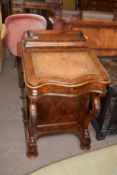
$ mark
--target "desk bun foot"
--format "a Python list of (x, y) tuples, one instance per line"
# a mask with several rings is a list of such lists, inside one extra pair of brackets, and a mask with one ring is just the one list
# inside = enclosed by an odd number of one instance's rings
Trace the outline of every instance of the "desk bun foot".
[(88, 130), (84, 130), (83, 138), (80, 145), (81, 149), (90, 149), (91, 145), (90, 147), (91, 142), (90, 135), (89, 136), (89, 131)]
[(29, 148), (28, 146), (27, 153), (28, 158), (33, 159), (37, 157), (38, 155), (37, 147), (35, 146), (30, 146)]
[[(37, 144), (36, 140), (32, 137), (28, 137), (30, 138), (27, 137), (27, 153), (28, 158), (33, 159), (37, 157), (38, 155)], [(28, 135), (27, 134), (27, 136), (28, 136)]]
[(91, 145), (90, 147), (91, 142), (90, 135), (89, 136), (89, 131), (81, 128), (82, 129), (78, 129), (78, 131), (77, 136), (80, 141), (80, 145), (81, 149), (90, 149)]

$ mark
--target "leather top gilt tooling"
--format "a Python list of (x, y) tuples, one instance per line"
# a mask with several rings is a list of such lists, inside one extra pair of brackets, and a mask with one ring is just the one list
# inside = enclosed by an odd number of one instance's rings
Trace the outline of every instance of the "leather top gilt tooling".
[(38, 78), (43, 77), (51, 77), (60, 78), (68, 80), (76, 78), (89, 74), (99, 74), (99, 72), (97, 68), (93, 62), (91, 61), (90, 57), (87, 52), (49, 52), (46, 54), (43, 52), (39, 53), (33, 53), (32, 56), (33, 63), (36, 77)]

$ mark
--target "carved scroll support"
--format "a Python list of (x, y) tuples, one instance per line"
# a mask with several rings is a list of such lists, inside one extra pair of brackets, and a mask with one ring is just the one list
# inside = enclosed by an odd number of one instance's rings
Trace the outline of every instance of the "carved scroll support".
[(37, 108), (37, 99), (31, 99), (29, 98), (28, 104), (29, 110), (29, 114), (28, 129), (27, 127), (28, 131), (29, 137), (27, 137), (27, 155), (29, 158), (33, 158), (37, 156), (38, 155), (37, 146), (36, 130), (37, 116), (38, 113)]
[(99, 94), (91, 94), (91, 103), (90, 105), (88, 114), (86, 115), (84, 120), (83, 123), (82, 127), (81, 128), (79, 131), (80, 131), (78, 135), (78, 136), (80, 140), (80, 147), (83, 149), (89, 149), (90, 147), (90, 145), (91, 141), (89, 132), (88, 128), (90, 121), (95, 117), (93, 116), (97, 117), (99, 115), (100, 111), (100, 99)]

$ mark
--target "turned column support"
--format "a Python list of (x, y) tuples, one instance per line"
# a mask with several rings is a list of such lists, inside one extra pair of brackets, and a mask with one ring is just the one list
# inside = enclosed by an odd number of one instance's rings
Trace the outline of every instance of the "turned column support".
[(81, 142), (80, 146), (84, 149), (84, 148), (89, 149), (90, 147), (90, 143), (91, 143), (88, 127), (90, 122), (93, 118), (98, 116), (100, 112), (100, 98), (99, 94), (91, 94), (91, 102), (89, 108), (89, 112), (85, 117), (84, 122), (83, 120), (83, 125), (80, 132), (79, 137), (79, 138)]
[(36, 157), (38, 155), (37, 146), (37, 139), (35, 133), (36, 135), (36, 131), (37, 117), (38, 113), (37, 106), (37, 100), (36, 98), (32, 99), (34, 98), (28, 98), (29, 115), (29, 121), (28, 121), (29, 123), (28, 124), (29, 136), (27, 152), (27, 156), (31, 158), (34, 157)]

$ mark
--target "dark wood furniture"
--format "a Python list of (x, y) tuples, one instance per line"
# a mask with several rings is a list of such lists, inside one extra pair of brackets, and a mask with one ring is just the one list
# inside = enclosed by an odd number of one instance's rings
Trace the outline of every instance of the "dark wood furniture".
[(34, 13), (35, 10), (46, 10), (53, 11), (59, 9), (61, 9), (62, 5), (62, 3), (58, 2), (49, 2), (49, 3), (45, 1), (31, 0), (12, 0), (11, 3), (11, 14), (22, 13), (26, 12), (30, 12)]
[(95, 117), (98, 113), (100, 109), (100, 97), (106, 93), (107, 84), (111, 81), (106, 71), (95, 55), (87, 46), (85, 42), (85, 39), (82, 33), (78, 31), (70, 31), (54, 30), (46, 31), (30, 31), (26, 33), (19, 53), (22, 57), (23, 72), (24, 82), (25, 80), (24, 87), (22, 85), (22, 89), (24, 100), (24, 121), (26, 130), (27, 148), (27, 153), (28, 157), (34, 157), (38, 155), (37, 146), (37, 141), (40, 136), (52, 134), (63, 133), (72, 133), (79, 137), (80, 143), (81, 148), (90, 148), (90, 138), (88, 128), (91, 119)]
[(51, 21), (49, 20), (48, 16), (53, 16), (57, 13), (55, 12), (61, 11), (62, 5), (62, 3), (58, 1), (59, 2), (47, 2), (43, 0), (39, 1), (40, 0), (12, 0), (10, 3), (10, 14), (28, 13), (38, 14), (44, 16), (46, 18), (47, 22), (47, 29), (51, 29), (52, 27)]
[(59, 18), (57, 22), (62, 24), (57, 25), (55, 20), (54, 25), (53, 29), (54, 28), (60, 27), (65, 28), (70, 28), (74, 30), (78, 29), (82, 31), (87, 39), (87, 43), (90, 48), (94, 50), (97, 56), (116, 56), (117, 54), (117, 19), (116, 14), (110, 13), (101, 13), (89, 11), (82, 11), (80, 19), (79, 20), (77, 16), (75, 20), (75, 17), (76, 15), (71, 18), (70, 16), (68, 20), (64, 15)]
[(103, 64), (110, 75), (110, 76), (112, 79), (111, 83), (108, 88), (107, 95), (101, 99), (101, 112), (98, 118), (95, 118), (92, 122), (95, 129), (96, 131), (98, 141), (99, 140), (105, 139), (106, 136), (112, 134), (117, 134), (117, 58), (102, 58), (100, 59)]
[(117, 12), (117, 0), (102, 0), (104, 1), (100, 0), (80, 0), (79, 8), (82, 10), (86, 10), (101, 11), (116, 12)]

